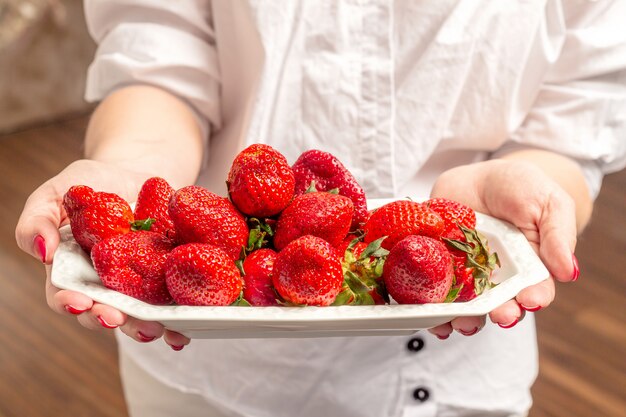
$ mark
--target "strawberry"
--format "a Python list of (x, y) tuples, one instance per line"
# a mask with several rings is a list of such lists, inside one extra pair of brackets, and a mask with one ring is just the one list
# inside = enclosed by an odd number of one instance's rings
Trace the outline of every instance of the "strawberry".
[(459, 202), (443, 198), (433, 198), (423, 202), (427, 207), (438, 214), (444, 222), (444, 230), (441, 236), (450, 239), (464, 240), (464, 235), (459, 226), (460, 225), (473, 230), (476, 226), (476, 215), (473, 209)]
[(314, 235), (327, 241), (334, 247), (339, 246), (348, 232), (351, 224), (354, 208), (352, 201), (348, 197), (326, 192), (310, 192), (296, 197), (281, 213), (278, 219), (274, 236), (274, 245), (277, 250), (281, 250), (298, 237), (306, 235)]
[(69, 218), (73, 236), (83, 250), (89, 253), (94, 245), (102, 240), (130, 232), (134, 218), (132, 210), (127, 202), (116, 194), (103, 192), (95, 192), (92, 188), (82, 185), (71, 186), (63, 198), (63, 206)]
[(264, 248), (252, 252), (243, 260), (244, 282), (243, 298), (253, 306), (265, 306), (278, 305), (277, 299), (278, 297), (274, 290), (272, 282), (272, 273), (277, 253), (270, 249)]
[(483, 293), (487, 289), (496, 286), (491, 280), (494, 269), (500, 266), (500, 262), (497, 253), (491, 253), (488, 244), (487, 239), (475, 229), (470, 229), (460, 225), (459, 229), (463, 234), (463, 239), (459, 240), (443, 238), (454, 261), (455, 269), (455, 282), (454, 289), (455, 295), (454, 300), (459, 302), (468, 301)]
[(349, 250), (353, 258), (358, 259), (368, 245), (362, 241), (352, 234), (348, 234), (337, 248), (340, 259), (344, 259), (348, 251)]
[(381, 278), (385, 259), (389, 252), (381, 247), (382, 238), (367, 245), (357, 238), (351, 241), (347, 246), (342, 258), (342, 265), (344, 276), (344, 280), (342, 290), (335, 300), (333, 305), (361, 305), (384, 304), (389, 300)]
[(232, 304), (239, 298), (243, 285), (241, 276), (231, 257), (223, 250), (210, 244), (192, 243), (179, 246), (172, 250), (165, 263), (165, 277), (168, 290), (177, 304), (199, 306), (223, 306)]
[(152, 304), (169, 304), (173, 301), (166, 287), (164, 269), (166, 259), (173, 246), (172, 242), (167, 238), (159, 233), (148, 231), (138, 231), (112, 237), (101, 241), (92, 248), (91, 257), (95, 269), (104, 285), (111, 289)]
[(244, 218), (228, 199), (219, 196), (199, 186), (187, 186), (175, 192), (169, 203), (168, 211), (174, 225), (177, 238), (180, 243), (206, 243), (214, 245), (225, 251), (232, 260), (238, 259), (242, 250), (246, 246), (248, 237), (248, 228)]
[(286, 207), (293, 197), (295, 182), (293, 172), (286, 159), (283, 155), (270, 146), (263, 144), (253, 144), (238, 154), (234, 159), (227, 178), (227, 186), (230, 198), (235, 206), (243, 213), (249, 216), (262, 218), (276, 215)]
[(175, 241), (175, 232), (173, 223), (168, 212), (168, 204), (175, 191), (164, 178), (156, 177), (152, 177), (145, 181), (139, 192), (134, 212), (135, 219), (152, 219), (150, 230), (162, 234)]
[(341, 263), (335, 249), (328, 242), (321, 238), (309, 235), (305, 235), (289, 243), (283, 250), (279, 252), (275, 261), (272, 277), (273, 283), (277, 291), (286, 302), (297, 305), (305, 305), (326, 306), (332, 304), (342, 288), (343, 278)]
[(383, 277), (386, 288), (390, 296), (400, 304), (411, 304), (440, 303), (445, 301), (452, 287), (454, 272), (452, 258), (446, 247), (441, 241), (425, 236), (412, 235), (403, 239), (392, 248), (385, 262), (383, 270)]
[(408, 200), (399, 200), (387, 204), (379, 208), (371, 214), (364, 227), (365, 236), (364, 241), (369, 243), (382, 237), (388, 236), (382, 243), (382, 247), (388, 250), (392, 249), (394, 245), (405, 237), (411, 235), (423, 235), (439, 239), (444, 229), (444, 223), (440, 216), (428, 208), (426, 205)]
[(350, 230), (355, 230), (365, 223), (367, 210), (366, 194), (353, 175), (336, 157), (329, 153), (318, 150), (308, 150), (301, 154), (292, 167), (296, 180), (295, 191), (296, 195), (304, 194), (314, 181), (317, 191), (329, 191), (333, 189), (338, 189), (338, 193), (351, 199), (354, 206), (354, 212)]

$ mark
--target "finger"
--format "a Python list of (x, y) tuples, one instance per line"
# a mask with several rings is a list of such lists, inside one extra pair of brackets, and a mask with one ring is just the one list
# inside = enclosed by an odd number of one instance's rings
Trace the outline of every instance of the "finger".
[(575, 249), (577, 232), (575, 214), (575, 206), (573, 200), (563, 191), (555, 190), (550, 196), (544, 206), (538, 224), (540, 248), (539, 246), (539, 255), (553, 278), (565, 282), (578, 279), (578, 272), (577, 263), (573, 254)]
[(164, 333), (164, 340), (173, 350), (178, 351), (182, 350), (184, 347), (190, 343), (190, 339), (180, 333), (169, 330), (166, 329)]
[(453, 331), (452, 324), (449, 322), (446, 323), (442, 324), (433, 328), (428, 329), (429, 332), (434, 335), (441, 340), (444, 340), (448, 338)]
[(555, 287), (553, 278), (549, 278), (535, 285), (525, 288), (516, 296), (516, 300), (522, 309), (533, 312), (548, 306), (555, 299)]
[(161, 337), (164, 333), (164, 328), (159, 322), (144, 321), (128, 316), (126, 322), (120, 328), (124, 334), (139, 342), (145, 343), (153, 341)]
[(473, 335), (477, 333), (484, 327), (486, 320), (486, 316), (474, 316), (470, 317), (457, 317), (451, 321), (452, 328), (459, 333), (465, 336), (469, 336)]
[(122, 323), (126, 321), (126, 315), (114, 308), (100, 303), (94, 303), (91, 309), (81, 314), (79, 314), (77, 318), (79, 323), (83, 326), (91, 330), (110, 330), (119, 327)]
[(521, 307), (516, 300), (510, 300), (498, 307), (489, 313), (490, 320), (494, 323), (498, 325), (503, 328), (510, 328), (516, 325), (523, 317), (523, 311)]
[(50, 277), (51, 265), (46, 265), (47, 278), (46, 281), (46, 299), (49, 307), (54, 311), (60, 314), (69, 314), (78, 315), (90, 309), (93, 305), (93, 300), (85, 295), (77, 292), (65, 290), (61, 290), (51, 284)]

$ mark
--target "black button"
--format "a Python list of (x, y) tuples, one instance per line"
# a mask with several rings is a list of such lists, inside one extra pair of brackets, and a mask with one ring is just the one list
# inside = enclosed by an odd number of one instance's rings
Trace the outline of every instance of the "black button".
[(423, 348), (425, 344), (423, 339), (419, 337), (415, 337), (415, 338), (410, 339), (407, 344), (407, 349), (412, 352), (418, 352), (423, 349)]
[(414, 399), (420, 402), (424, 402), (428, 400), (430, 395), (428, 390), (426, 388), (422, 387), (418, 387), (413, 391), (413, 395)]

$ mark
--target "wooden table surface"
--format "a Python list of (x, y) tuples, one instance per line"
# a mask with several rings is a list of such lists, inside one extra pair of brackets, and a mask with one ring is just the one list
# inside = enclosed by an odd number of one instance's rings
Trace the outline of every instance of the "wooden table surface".
[[(72, 317), (60, 316), (51, 312), (45, 303), (43, 265), (19, 251), (14, 240), (14, 228), (26, 198), (35, 188), (81, 154), (81, 144), (87, 117), (78, 118), (0, 136), (0, 263), (0, 417), (88, 416), (93, 417), (124, 417), (126, 412), (119, 379), (115, 339), (109, 331), (86, 331)], [(626, 239), (626, 170), (606, 177), (591, 224), (580, 236), (577, 251), (582, 276), (575, 285), (558, 284), (556, 299), (552, 306), (537, 313), (540, 360), (540, 374), (533, 391), (535, 403), (529, 417), (626, 417)]]

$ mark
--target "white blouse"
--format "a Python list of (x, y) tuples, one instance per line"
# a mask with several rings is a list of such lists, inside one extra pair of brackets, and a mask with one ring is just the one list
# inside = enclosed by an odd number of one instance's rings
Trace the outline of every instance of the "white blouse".
[[(593, 196), (598, 192), (603, 174), (626, 166), (626, 1), (544, 0), (501, 2), (482, 0), (395, 1), (391, 0), (264, 1), (188, 0), (86, 0), (88, 28), (100, 47), (88, 75), (87, 100), (100, 100), (115, 89), (135, 82), (157, 85), (187, 101), (207, 135), (207, 163), (198, 183), (224, 194), (224, 178), (235, 153), (248, 144), (259, 141), (277, 147), (292, 163), (303, 150), (317, 148), (333, 152), (350, 168), (370, 197), (427, 196), (434, 180), (445, 168), (487, 159), (521, 147), (540, 147), (567, 155), (580, 163)], [(421, 331), (417, 341), (407, 337), (243, 340), (195, 340), (181, 352), (173, 352), (162, 343), (138, 344), (122, 336), (120, 346), (159, 380), (247, 416), (388, 416), (481, 415), (523, 415), (531, 404), (529, 389), (537, 373), (533, 315), (506, 331), (490, 324), (475, 337), (454, 336), (443, 342)], [(428, 392), (427, 400), (414, 399), (415, 391)], [(424, 348), (408, 350), (408, 344)]]

